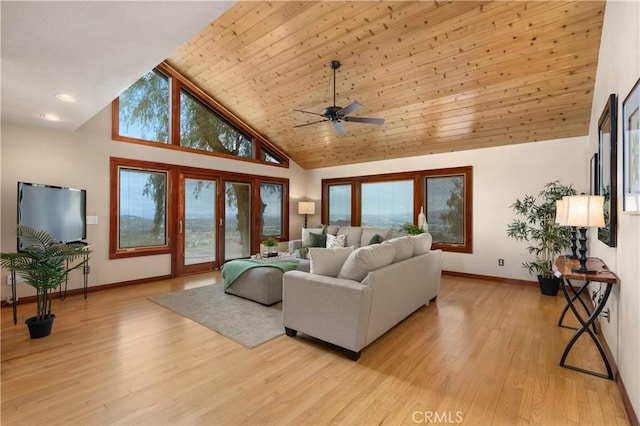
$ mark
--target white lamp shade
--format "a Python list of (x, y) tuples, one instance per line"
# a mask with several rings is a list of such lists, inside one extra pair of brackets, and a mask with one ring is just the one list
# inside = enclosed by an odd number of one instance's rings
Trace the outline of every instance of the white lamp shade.
[(567, 200), (566, 202), (567, 195), (561, 199), (556, 201), (556, 212), (555, 223), (563, 226), (567, 226)]
[(567, 213), (566, 225), (580, 227), (605, 227), (604, 212), (604, 196), (582, 195), (565, 197)]
[(298, 214), (311, 214), (311, 215), (315, 214), (315, 202), (305, 202), (302, 201), (298, 202)]

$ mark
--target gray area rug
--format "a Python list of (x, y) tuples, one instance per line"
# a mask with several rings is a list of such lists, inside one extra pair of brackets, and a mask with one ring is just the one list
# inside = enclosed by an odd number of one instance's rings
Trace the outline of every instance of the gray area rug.
[(281, 303), (269, 307), (232, 295), (224, 294), (223, 284), (214, 284), (183, 291), (150, 297), (152, 301), (183, 316), (201, 324), (235, 341), (248, 348), (253, 348), (284, 334)]

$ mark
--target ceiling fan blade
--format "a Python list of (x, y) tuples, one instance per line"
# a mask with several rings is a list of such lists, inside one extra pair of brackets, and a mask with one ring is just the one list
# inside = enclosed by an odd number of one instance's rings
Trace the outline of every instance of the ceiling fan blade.
[(328, 121), (330, 120), (325, 119), (323, 120), (321, 120), (307, 123), (299, 125), (292, 126), (295, 128), (300, 127), (302, 127), (319, 123)]
[(357, 102), (354, 102), (349, 105), (343, 108), (336, 112), (337, 116), (343, 117), (350, 114), (354, 112), (362, 107), (362, 105)]
[(332, 121), (333, 124), (336, 131), (338, 135), (342, 136), (342, 135), (346, 134), (346, 130), (342, 124), (338, 121)]
[(294, 109), (293, 111), (305, 113), (310, 114), (321, 116), (325, 117), (324, 116), (324, 115), (319, 113), (313, 112), (302, 110)]
[(357, 122), (361, 123), (370, 124), (380, 125), (384, 124), (385, 120), (380, 118), (355, 117), (344, 117), (343, 119), (344, 121), (353, 122)]

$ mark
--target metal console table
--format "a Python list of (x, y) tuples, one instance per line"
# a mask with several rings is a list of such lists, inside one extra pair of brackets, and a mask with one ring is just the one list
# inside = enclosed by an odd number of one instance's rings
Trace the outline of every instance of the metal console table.
[[(607, 268), (603, 261), (597, 258), (587, 258), (587, 269), (597, 271), (596, 273), (586, 274), (573, 272), (571, 268), (576, 268), (580, 265), (578, 259), (571, 259), (561, 256), (556, 259), (554, 268), (557, 276), (565, 281), (562, 288), (567, 304), (562, 312), (558, 325), (561, 326), (568, 309), (572, 311), (580, 323), (580, 326), (565, 348), (560, 363), (563, 367), (600, 377), (614, 380), (612, 369), (603, 347), (596, 334), (595, 321), (602, 311), (609, 297), (614, 284), (619, 283), (616, 275)], [(577, 341), (584, 333), (588, 333), (599, 352), (608, 374), (605, 374), (566, 364), (566, 358)], [(591, 282), (597, 282), (605, 284), (605, 290), (593, 310), (589, 310), (580, 296), (588, 287)], [(580, 302), (588, 314), (588, 318), (584, 319), (576, 307), (576, 300)], [(573, 287), (570, 280), (584, 281), (583, 285), (576, 291)], [(571, 288), (574, 293), (571, 297), (567, 288)]]

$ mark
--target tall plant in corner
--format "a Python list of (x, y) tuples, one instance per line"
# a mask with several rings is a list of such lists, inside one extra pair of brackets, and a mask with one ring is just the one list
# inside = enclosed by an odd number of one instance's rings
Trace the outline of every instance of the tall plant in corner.
[[(556, 202), (564, 196), (575, 195), (577, 191), (570, 185), (563, 185), (558, 180), (546, 184), (537, 196), (525, 195), (522, 199), (518, 199), (510, 206), (516, 214), (516, 218), (508, 226), (506, 235), (519, 241), (524, 241), (528, 242), (527, 251), (535, 256), (534, 260), (523, 262), (522, 266), (530, 272), (537, 275), (543, 292), (543, 280), (553, 279), (553, 262), (556, 256), (564, 249), (569, 246), (571, 228), (558, 226), (555, 222), (556, 208)], [(556, 284), (554, 294), (558, 292)]]
[(41, 322), (53, 317), (51, 310), (53, 296), (52, 293), (67, 279), (70, 272), (83, 267), (88, 262), (89, 252), (82, 243), (65, 243), (57, 242), (52, 235), (44, 231), (39, 231), (27, 226), (18, 225), (18, 236), (22, 249), (16, 253), (0, 253), (0, 267), (19, 273), (26, 284), (36, 288), (36, 316), (27, 320), (28, 325), (33, 322)]

